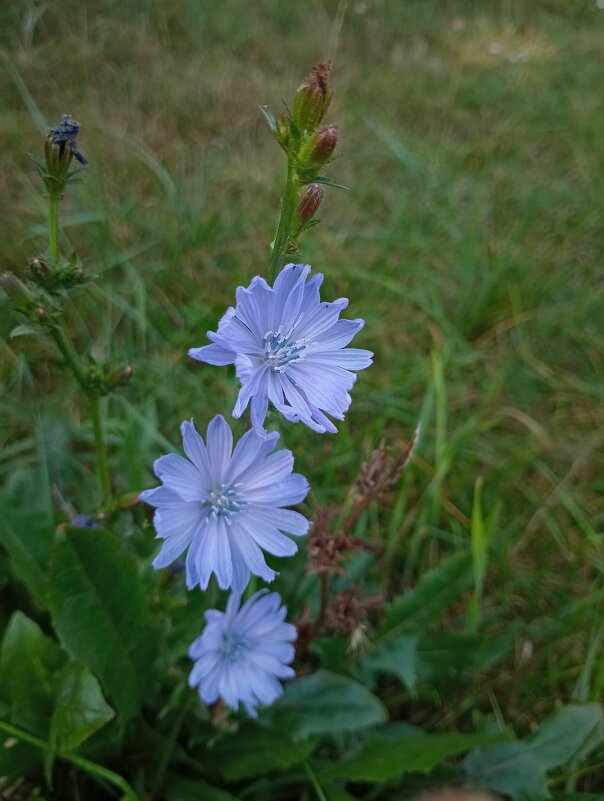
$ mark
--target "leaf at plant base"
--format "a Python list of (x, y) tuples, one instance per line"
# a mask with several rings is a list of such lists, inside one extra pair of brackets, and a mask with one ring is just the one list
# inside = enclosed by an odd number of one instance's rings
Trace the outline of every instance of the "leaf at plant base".
[(116, 715), (112, 708), (105, 702), (99, 682), (86, 666), (78, 662), (72, 661), (64, 668), (60, 677), (55, 708), (52, 718), (50, 732), (50, 743), (56, 750), (65, 752), (74, 750), (96, 731)]
[(319, 778), (323, 781), (339, 779), (373, 782), (387, 781), (408, 772), (428, 772), (437, 766), (447, 758), (458, 754), (485, 743), (493, 741), (493, 737), (485, 735), (470, 735), (456, 732), (431, 734), (404, 729), (398, 739), (382, 736), (381, 732), (369, 738), (360, 751), (354, 758), (344, 762), (317, 767)]
[(387, 711), (381, 702), (361, 684), (349, 678), (320, 669), (314, 674), (297, 679), (287, 685), (283, 697), (268, 711), (268, 717), (275, 726), (295, 737), (305, 737), (316, 734), (331, 734), (362, 729), (382, 722), (387, 719)]
[(179, 776), (175, 774), (168, 774), (163, 786), (162, 797), (167, 801), (239, 801), (236, 797), (224, 790), (211, 786), (204, 781), (196, 778), (195, 779)]
[(422, 631), (439, 619), (441, 615), (472, 583), (472, 569), (471, 554), (460, 553), (444, 561), (436, 568), (424, 574), (413, 589), (404, 595), (394, 599), (387, 609), (385, 622), (383, 628), (383, 632), (402, 631)]
[[(228, 781), (235, 781), (274, 771), (285, 770), (307, 759), (316, 746), (317, 740), (309, 739), (295, 743), (282, 729), (260, 726), (253, 723), (244, 723), (236, 733), (228, 734), (208, 751), (208, 757), (217, 768), (221, 776)], [(262, 754), (262, 758), (258, 759), (258, 754)]]
[(123, 542), (111, 532), (97, 529), (71, 529), (57, 541), (52, 560), (48, 594), (55, 627), (63, 643), (71, 654), (90, 668), (99, 679), (105, 693), (120, 715), (122, 723), (135, 714), (146, 696), (156, 652), (156, 632), (148, 607), (148, 601), (134, 558)]
[[(22, 782), (24, 776), (30, 776), (39, 771), (41, 760), (41, 753), (39, 749), (0, 732), (0, 788), (7, 787), (16, 781)], [(4, 798), (0, 792), (0, 798)]]
[(421, 637), (417, 651), (417, 674), (424, 681), (432, 682), (453, 677), (463, 671), (474, 673), (494, 666), (508, 653), (513, 644), (513, 629), (502, 634), (486, 636), (454, 632), (447, 632)]
[(40, 605), (45, 605), (48, 568), (54, 537), (53, 529), (43, 512), (23, 505), (12, 495), (7, 492), (0, 492), (0, 543), (8, 552), (11, 568), (17, 579), (23, 583)]
[(10, 706), (12, 719), (15, 724), (44, 739), (47, 737), (54, 703), (54, 676), (63, 666), (67, 660), (67, 656), (56, 642), (42, 632), (39, 626), (18, 610), (12, 615), (2, 641), (0, 653), (0, 694)]
[(588, 704), (580, 706), (568, 706), (561, 709), (547, 719), (536, 734), (523, 741), (478, 748), (468, 755), (464, 763), (465, 770), (473, 784), (485, 786), (510, 796), (517, 801), (538, 801), (549, 798), (547, 771), (563, 766), (575, 757), (589, 742), (590, 750), (604, 740), (604, 713), (599, 705)]
[(396, 676), (407, 688), (411, 689), (415, 686), (417, 675), (416, 667), (418, 636), (413, 634), (390, 637), (382, 640), (361, 662), (361, 669), (368, 669), (375, 673), (385, 673)]

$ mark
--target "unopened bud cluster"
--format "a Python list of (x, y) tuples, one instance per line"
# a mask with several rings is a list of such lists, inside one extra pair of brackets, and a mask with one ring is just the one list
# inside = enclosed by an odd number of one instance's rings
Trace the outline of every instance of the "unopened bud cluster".
[(331, 63), (327, 61), (316, 66), (297, 90), (291, 114), (273, 121), (273, 131), (277, 140), (286, 153), (289, 161), (294, 167), (300, 190), (297, 209), (298, 224), (297, 237), (311, 225), (323, 198), (322, 184), (331, 182), (321, 177), (320, 172), (333, 158), (338, 141), (338, 127), (334, 125), (324, 125), (323, 122), (331, 103), (333, 92), (330, 80)]

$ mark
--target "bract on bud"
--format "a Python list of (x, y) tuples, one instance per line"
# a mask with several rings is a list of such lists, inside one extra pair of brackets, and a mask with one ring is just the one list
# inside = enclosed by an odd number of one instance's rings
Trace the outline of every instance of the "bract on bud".
[(8, 296), (13, 302), (17, 306), (21, 308), (26, 308), (34, 299), (30, 291), (24, 283), (12, 272), (5, 272), (0, 277), (0, 284), (3, 288)]
[(295, 97), (293, 115), (293, 122), (301, 133), (314, 131), (323, 119), (331, 102), (332, 92), (331, 86), (329, 81), (332, 62), (328, 61), (319, 64), (314, 67), (311, 73), (298, 89)]
[(323, 187), (319, 184), (314, 183), (308, 185), (299, 198), (297, 210), (299, 219), (301, 223), (307, 223), (314, 217), (322, 201), (324, 192)]
[(298, 154), (298, 160), (304, 168), (317, 168), (322, 166), (327, 163), (332, 156), (337, 145), (339, 130), (337, 126), (327, 126), (321, 128), (314, 133), (301, 148)]

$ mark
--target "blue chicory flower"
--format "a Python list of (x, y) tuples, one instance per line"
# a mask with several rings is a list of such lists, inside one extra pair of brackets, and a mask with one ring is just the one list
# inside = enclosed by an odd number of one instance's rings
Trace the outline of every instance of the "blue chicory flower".
[(235, 364), (242, 385), (233, 413), (233, 417), (240, 417), (251, 400), (251, 420), (255, 429), (262, 434), (269, 402), (291, 422), (301, 421), (319, 433), (338, 431), (325, 413), (342, 420), (351, 402), (349, 391), (357, 377), (352, 371), (365, 368), (371, 364), (373, 355), (370, 351), (346, 347), (364, 324), (363, 319), (339, 320), (339, 314), (349, 303), (345, 297), (331, 302), (320, 302), (319, 289), (324, 277), (319, 273), (306, 282), (311, 269), (308, 265), (290, 264), (283, 268), (271, 288), (263, 278), (255, 276), (248, 288), (239, 287), (236, 294), (236, 307), (228, 309), (219, 324), (217, 333), (207, 332), (212, 344), (188, 350), (192, 358), (215, 365)]
[(49, 129), (49, 134), (52, 138), (52, 144), (59, 145), (69, 144), (71, 151), (76, 159), (83, 165), (88, 164), (88, 160), (80, 150), (76, 140), (80, 130), (80, 123), (68, 114), (63, 114), (60, 125)]
[(231, 594), (224, 613), (213, 609), (205, 612), (206, 626), (200, 637), (194, 641), (189, 650), (189, 656), (196, 661), (189, 677), (189, 686), (198, 686), (198, 693), (203, 702), (211, 704), (222, 698), (227, 706), (237, 711), (240, 701), (250, 716), (257, 717), (256, 705), (271, 705), (284, 692), (279, 679), (292, 678), (296, 672), (289, 666), (294, 656), (294, 643), (297, 635), (295, 627), (285, 622), (287, 610), (281, 603), (281, 596), (262, 590), (255, 594), (240, 608), (240, 596), (236, 593)]
[(186, 458), (176, 454), (163, 455), (154, 464), (155, 475), (164, 482), (162, 486), (142, 492), (140, 498), (156, 508), (154, 522), (158, 537), (166, 541), (153, 564), (157, 569), (167, 567), (188, 548), (186, 560), (186, 580), (189, 590), (198, 585), (205, 590), (213, 572), (221, 589), (233, 588), (241, 593), (246, 587), (251, 573), (270, 583), (276, 574), (265, 562), (261, 549), (280, 557), (294, 555), (298, 546), (282, 532), (298, 536), (306, 534), (309, 524), (302, 514), (282, 507), (300, 503), (306, 496), (310, 486), (301, 474), (293, 473), (293, 454), (288, 450), (272, 452), (280, 435), (273, 433), (264, 439), (251, 429), (238, 442), (234, 450), (231, 429), (222, 416), (218, 414), (209, 424), (205, 443), (191, 422), (184, 422), (181, 428)]

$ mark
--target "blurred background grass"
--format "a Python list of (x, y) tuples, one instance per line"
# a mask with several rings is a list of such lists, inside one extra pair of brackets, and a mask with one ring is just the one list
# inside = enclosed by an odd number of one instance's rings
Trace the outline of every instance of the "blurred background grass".
[[(504, 717), (528, 727), (561, 700), (599, 698), (604, 688), (600, 642), (603, 602), (602, 503), (602, 287), (604, 11), (595, 2), (552, 0), (472, 2), (434, 0), (323, 2), (156, 0), (5, 3), (0, 9), (1, 176), (3, 268), (21, 272), (45, 247), (45, 201), (27, 154), (40, 152), (45, 127), (70, 112), (82, 123), (80, 143), (92, 166), (63, 204), (64, 253), (76, 248), (99, 281), (68, 305), (79, 349), (135, 366), (134, 382), (107, 406), (112, 465), (119, 490), (137, 490), (152, 483), (151, 464), (177, 437), (181, 419), (194, 416), (202, 428), (210, 416), (231, 407), (237, 386), (230, 371), (198, 366), (186, 357), (187, 347), (203, 344), (239, 284), (265, 272), (285, 162), (257, 108), (263, 103), (278, 113), (314, 62), (332, 57), (336, 95), (327, 121), (341, 125), (340, 155), (328, 173), (351, 187), (351, 192), (330, 190), (322, 207), (323, 223), (304, 240), (301, 258), (326, 274), (325, 297), (349, 296), (351, 315), (368, 321), (356, 344), (376, 351), (375, 366), (359, 376), (350, 412), (337, 437), (321, 437), (288, 425), (283, 434), (320, 503), (339, 502), (362, 460), (383, 437), (392, 446), (406, 442), (421, 417), (424, 427), (417, 458), (392, 497), (391, 509), (367, 517), (368, 535), (388, 551), (390, 589), (401, 592), (446, 553), (469, 547), (476, 480), (482, 478), (484, 515), (498, 511), (481, 613), (483, 629), (495, 633), (515, 627), (516, 654), (479, 686), (448, 699), (425, 698), (422, 714), (447, 719), (473, 707), (502, 708)], [(0, 477), (10, 491), (61, 510), (92, 511), (97, 500), (90, 424), (49, 341), (8, 335), (17, 322), (4, 305), (1, 321)]]

